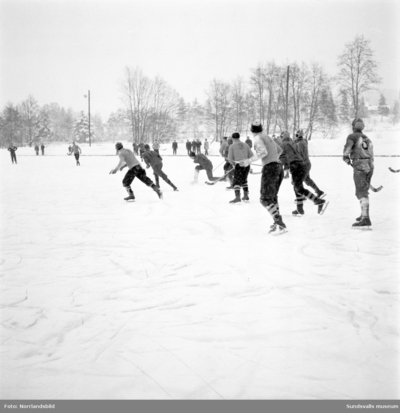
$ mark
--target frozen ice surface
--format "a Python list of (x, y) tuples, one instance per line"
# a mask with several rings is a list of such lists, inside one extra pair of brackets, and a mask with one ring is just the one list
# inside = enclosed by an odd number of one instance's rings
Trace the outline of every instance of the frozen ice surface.
[[(289, 179), (283, 182), (279, 196), (281, 211), (289, 232), (279, 238), (267, 234), (272, 219), (258, 202), (260, 175), (249, 175), (250, 204), (228, 205), (234, 194), (225, 190), (226, 182), (207, 187), (205, 172), (200, 173), (199, 185), (192, 185), (194, 164), (186, 156), (164, 156), (164, 170), (180, 192), (175, 192), (161, 179), (164, 201), (137, 179), (132, 185), (137, 202), (127, 203), (121, 182), (126, 170), (110, 176), (109, 172), (117, 163), (113, 144), (82, 146), (81, 168), (66, 153), (67, 145), (46, 148), (46, 156), (34, 156), (33, 148), (18, 149), (18, 165), (12, 165), (7, 151), (1, 151), (1, 393), (2, 399), (398, 399), (399, 395), (399, 175), (389, 172), (389, 166), (399, 169), (399, 158), (377, 158), (373, 186), (383, 185), (383, 191), (370, 194), (372, 231), (355, 230), (350, 227), (361, 211), (354, 193), (351, 169), (338, 157), (313, 157), (311, 175), (331, 203), (323, 216), (318, 216), (316, 207), (307, 201), (303, 218), (292, 217), (294, 195)], [(310, 142), (310, 153), (341, 155), (344, 140)], [(376, 154), (399, 154), (397, 139), (374, 141)], [(222, 160), (218, 157), (210, 157), (216, 167)], [(172, 153), (169, 146), (162, 154)]]

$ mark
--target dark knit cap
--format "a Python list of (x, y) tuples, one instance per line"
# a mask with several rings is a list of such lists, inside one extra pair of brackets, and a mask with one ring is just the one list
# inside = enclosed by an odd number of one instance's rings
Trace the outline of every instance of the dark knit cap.
[(196, 156), (195, 152), (191, 151), (189, 155), (189, 157), (193, 158), (192, 157), (194, 158)]
[(150, 147), (147, 143), (146, 145), (145, 143), (144, 148), (148, 150), (149, 148), (150, 150)]
[(119, 150), (123, 148), (123, 147), (122, 143), (118, 142), (115, 144), (116, 151), (117, 150)]
[(353, 131), (358, 130), (362, 131), (363, 130), (365, 126), (363, 120), (360, 118), (356, 118), (358, 119), (354, 119), (352, 123)]
[(240, 138), (240, 134), (238, 133), (233, 133), (232, 136), (233, 139), (239, 139)]
[(256, 121), (258, 122), (253, 122), (251, 126), (251, 129), (250, 129), (252, 133), (259, 133), (263, 131), (263, 128), (260, 122)]

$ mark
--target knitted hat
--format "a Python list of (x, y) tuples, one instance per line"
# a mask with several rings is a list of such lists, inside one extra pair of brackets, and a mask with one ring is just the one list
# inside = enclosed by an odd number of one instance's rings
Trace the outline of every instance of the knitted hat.
[(123, 147), (122, 143), (118, 142), (115, 144), (116, 151), (117, 150), (119, 150), (123, 148)]
[(357, 130), (361, 131), (363, 130), (365, 126), (363, 120), (360, 118), (356, 118), (358, 119), (354, 119), (352, 123), (353, 131)]
[(258, 121), (254, 122), (253, 122), (251, 126), (251, 129), (250, 129), (252, 133), (259, 133), (263, 131), (263, 128), (260, 122)]
[(284, 131), (282, 134), (282, 138), (284, 139), (286, 138), (290, 138), (290, 133), (288, 131)]
[(144, 147), (147, 151), (148, 150), (150, 149), (150, 146), (147, 144), (145, 144)]
[(191, 151), (189, 155), (189, 157), (193, 158), (192, 157), (194, 158), (196, 156), (195, 152)]
[(239, 139), (240, 138), (240, 134), (238, 133), (233, 133), (232, 136), (233, 139)]

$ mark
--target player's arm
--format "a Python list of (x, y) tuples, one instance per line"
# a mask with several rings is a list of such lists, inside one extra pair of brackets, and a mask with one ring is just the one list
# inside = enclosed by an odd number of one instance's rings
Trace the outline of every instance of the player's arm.
[(110, 171), (110, 174), (115, 174), (118, 170), (122, 170), (126, 165), (126, 163), (122, 155), (119, 154), (119, 162), (115, 168)]
[(241, 167), (242, 166), (247, 166), (256, 161), (263, 158), (268, 155), (268, 152), (266, 147), (264, 143), (260, 138), (256, 138), (254, 145), (254, 147), (256, 154), (247, 159), (244, 160), (240, 162)]
[(352, 135), (349, 135), (346, 141), (346, 142), (343, 153), (343, 160), (346, 164), (351, 165), (351, 163), (350, 154), (353, 148), (354, 144), (354, 142), (351, 136)]

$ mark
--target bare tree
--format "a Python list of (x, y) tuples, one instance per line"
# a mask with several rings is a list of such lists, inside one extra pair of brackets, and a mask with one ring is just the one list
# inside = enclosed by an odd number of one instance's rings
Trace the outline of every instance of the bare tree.
[(216, 140), (220, 140), (227, 132), (231, 126), (232, 121), (230, 101), (231, 87), (228, 83), (215, 79), (214, 78), (206, 92), (208, 97), (207, 102), (207, 113), (214, 130)]
[(162, 140), (173, 133), (176, 126), (175, 120), (177, 119), (180, 99), (180, 97), (177, 92), (172, 89), (163, 79), (157, 77), (154, 82), (153, 87), (153, 99), (152, 112), (153, 112), (151, 129), (153, 141), (156, 140)]
[(256, 105), (258, 113), (258, 118), (261, 123), (264, 124), (265, 120), (266, 103), (265, 99), (266, 89), (265, 68), (260, 62), (255, 69), (251, 69), (252, 74), (250, 77), (250, 83), (253, 89), (253, 95), (257, 101), (257, 105)]
[(378, 65), (373, 58), (373, 52), (369, 45), (370, 41), (361, 36), (356, 36), (353, 42), (346, 44), (344, 52), (338, 57), (338, 65), (340, 70), (337, 79), (342, 89), (348, 93), (352, 100), (355, 118), (359, 115), (360, 110), (361, 98), (362, 93), (373, 89), (381, 82), (381, 78), (377, 74)]
[(318, 113), (320, 97), (322, 92), (328, 84), (328, 77), (325, 72), (323, 68), (320, 64), (316, 62), (312, 62), (310, 71), (309, 75), (307, 79), (307, 100), (308, 124), (306, 130), (305, 135), (308, 135), (308, 139), (311, 139), (313, 133), (315, 128), (315, 124)]
[(308, 80), (309, 76), (309, 72), (307, 67), (303, 62), (300, 67), (296, 62), (290, 66), (290, 85), (292, 94), (293, 106), (293, 133), (300, 127), (301, 119), (301, 109), (305, 96), (306, 91), (306, 87)]
[(231, 90), (232, 95), (231, 97), (233, 104), (233, 110), (235, 126), (236, 131), (242, 133), (245, 127), (246, 117), (245, 118), (246, 113), (245, 108), (246, 95), (245, 94), (246, 90), (245, 83), (242, 77), (239, 77), (233, 81)]
[(27, 142), (31, 145), (37, 136), (39, 128), (39, 119), (40, 109), (38, 104), (35, 98), (30, 94), (27, 99), (21, 103), (20, 108), (21, 121), (23, 127), (22, 134)]
[(151, 114), (151, 109), (153, 86), (150, 79), (143, 75), (142, 71), (138, 68), (132, 69), (126, 66), (125, 71), (125, 77), (121, 84), (124, 102), (128, 111), (128, 117), (131, 124), (132, 134), (133, 141), (140, 142), (146, 142), (147, 138), (146, 134), (148, 125), (148, 119)]

